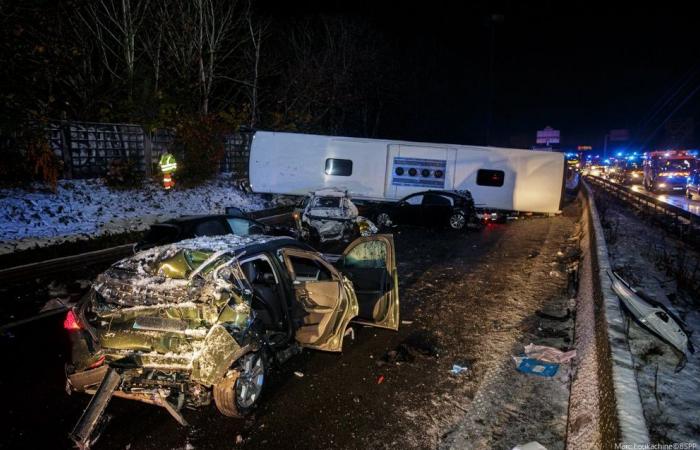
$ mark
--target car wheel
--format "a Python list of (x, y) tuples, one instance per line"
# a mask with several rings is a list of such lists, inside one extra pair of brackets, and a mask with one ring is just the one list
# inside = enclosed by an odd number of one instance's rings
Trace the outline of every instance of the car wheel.
[(382, 212), (376, 215), (375, 221), (376, 225), (381, 229), (385, 229), (390, 227), (392, 225), (392, 221), (390, 216), (387, 212)]
[(452, 229), (457, 230), (461, 230), (465, 228), (466, 223), (466, 219), (463, 213), (455, 213), (450, 216), (449, 220), (449, 224)]
[(220, 413), (229, 417), (242, 417), (248, 414), (257, 406), (264, 387), (267, 376), (267, 369), (265, 359), (261, 352), (252, 352), (243, 357), (238, 368), (229, 372), (225, 378), (215, 385), (213, 391), (215, 404)]

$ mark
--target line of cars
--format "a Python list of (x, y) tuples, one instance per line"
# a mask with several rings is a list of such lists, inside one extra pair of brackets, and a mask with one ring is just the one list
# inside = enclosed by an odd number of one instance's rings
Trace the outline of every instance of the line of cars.
[(656, 151), (646, 153), (643, 158), (630, 157), (613, 160), (610, 165), (604, 166), (591, 165), (585, 168), (585, 173), (595, 176), (600, 176), (624, 185), (642, 185), (648, 192), (657, 193), (684, 194), (691, 199), (695, 196), (700, 196), (700, 168), (693, 153), (686, 151)]
[[(96, 278), (88, 294), (66, 316), (64, 324), (71, 342), (71, 359), (66, 365), (67, 391), (93, 394), (92, 400), (70, 436), (81, 449), (90, 447), (110, 398), (116, 396), (162, 406), (181, 424), (187, 424), (181, 412), (182, 408), (198, 408), (212, 403), (226, 416), (241, 417), (253, 410), (260, 400), (271, 366), (284, 363), (304, 348), (340, 352), (350, 321), (397, 331), (399, 324), (399, 295), (393, 236), (378, 232), (399, 225), (442, 226), (461, 231), (478, 220), (472, 197), (468, 192), (429, 191), (413, 194), (395, 204), (363, 205), (359, 209), (343, 190), (322, 190), (305, 196), (294, 211), (294, 227), (288, 228), (264, 224), (235, 209), (219, 215), (187, 216), (153, 225), (135, 248), (135, 255), (117, 262)], [(345, 248), (332, 258), (316, 250), (327, 243)], [(361, 208), (373, 221), (359, 214)]]

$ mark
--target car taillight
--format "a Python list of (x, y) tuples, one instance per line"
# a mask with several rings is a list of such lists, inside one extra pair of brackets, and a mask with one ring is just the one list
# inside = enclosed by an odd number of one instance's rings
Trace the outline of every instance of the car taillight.
[(97, 361), (89, 366), (88, 365), (88, 369), (93, 369), (98, 367), (102, 365), (105, 361), (105, 356), (103, 355), (99, 357)]
[(71, 331), (75, 330), (79, 330), (83, 329), (82, 325), (78, 321), (73, 310), (69, 310), (63, 323), (64, 329)]

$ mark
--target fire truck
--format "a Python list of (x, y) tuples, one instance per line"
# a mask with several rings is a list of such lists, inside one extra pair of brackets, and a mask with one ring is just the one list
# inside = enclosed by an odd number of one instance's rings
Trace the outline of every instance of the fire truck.
[(695, 167), (695, 158), (686, 151), (678, 150), (670, 151), (653, 151), (646, 154), (646, 158), (644, 162), (644, 186), (648, 191), (656, 193), (684, 193), (686, 188), (687, 179), (691, 172)]

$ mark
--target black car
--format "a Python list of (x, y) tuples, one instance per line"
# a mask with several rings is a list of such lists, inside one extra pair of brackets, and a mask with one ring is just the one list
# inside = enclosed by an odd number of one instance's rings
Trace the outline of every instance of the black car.
[(394, 203), (381, 205), (376, 208), (373, 218), (377, 226), (384, 228), (394, 225), (409, 225), (433, 227), (447, 227), (457, 230), (462, 230), (467, 228), (469, 224), (479, 223), (475, 210), (473, 198), (468, 191), (445, 191), (431, 190), (412, 194)]
[(152, 225), (145, 235), (143, 239), (134, 246), (134, 251), (142, 251), (150, 248), (201, 236), (216, 236), (230, 234), (242, 236), (265, 234), (275, 236), (294, 236), (293, 232), (287, 229), (268, 225), (249, 217), (241, 211), (233, 211), (233, 213), (217, 215), (201, 215), (185, 216)]

